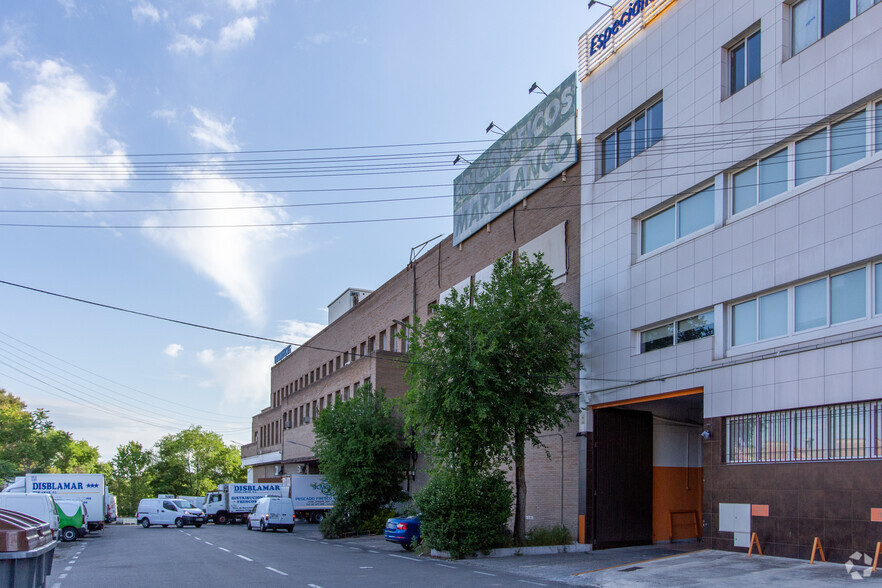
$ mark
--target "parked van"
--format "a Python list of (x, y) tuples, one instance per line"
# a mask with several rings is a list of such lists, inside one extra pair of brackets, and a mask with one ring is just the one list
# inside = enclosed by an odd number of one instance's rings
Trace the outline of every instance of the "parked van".
[(55, 502), (51, 494), (30, 494), (10, 492), (6, 493), (0, 493), (0, 508), (16, 511), (32, 516), (48, 523), (53, 534), (53, 537), (58, 537), (59, 529), (59, 518)]
[(289, 533), (293, 531), (294, 527), (294, 512), (293, 503), (290, 498), (268, 497), (263, 497), (258, 500), (252, 510), (247, 516), (247, 528), (250, 530), (257, 527), (262, 531), (269, 529), (275, 530), (279, 528), (286, 529)]
[(204, 512), (198, 508), (192, 508), (187, 500), (155, 498), (153, 499), (142, 499), (139, 504), (136, 516), (138, 523), (145, 529), (153, 525), (159, 525), (166, 527), (172, 524), (179, 528), (188, 525), (193, 525), (197, 528), (201, 527), (204, 521)]
[(59, 519), (60, 536), (61, 540), (67, 542), (76, 540), (79, 537), (83, 537), (88, 533), (87, 518), (84, 503), (77, 501), (60, 499), (55, 501), (56, 508)]

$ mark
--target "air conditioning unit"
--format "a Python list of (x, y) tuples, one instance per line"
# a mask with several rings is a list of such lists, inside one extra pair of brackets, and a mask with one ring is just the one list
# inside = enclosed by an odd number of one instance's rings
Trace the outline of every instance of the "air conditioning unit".
[(302, 465), (298, 465), (297, 468), (297, 472), (298, 474), (302, 474), (304, 471), (305, 467)]
[(284, 466), (282, 465), (277, 465), (274, 467), (274, 471), (276, 476), (283, 475), (284, 473)]
[(310, 420), (310, 416), (307, 415), (303, 417), (303, 422), (305, 423), (309, 423), (311, 419)]

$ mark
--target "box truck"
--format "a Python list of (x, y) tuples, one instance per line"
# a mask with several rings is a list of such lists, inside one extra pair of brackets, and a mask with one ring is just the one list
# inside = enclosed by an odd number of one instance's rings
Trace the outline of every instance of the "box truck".
[(72, 500), (85, 503), (87, 512), (87, 522), (89, 531), (103, 530), (105, 522), (105, 482), (103, 474), (28, 474), (17, 478), (14, 483), (2, 491), (5, 492), (22, 492), (30, 494), (51, 494), (54, 499)]
[(283, 483), (289, 487), (288, 495), (292, 500), (296, 517), (308, 522), (317, 523), (321, 522), (326, 514), (334, 505), (334, 497), (323, 492), (322, 487), (325, 478), (320, 475), (292, 474), (284, 478)]
[(264, 496), (277, 497), (283, 497), (282, 485), (278, 483), (232, 483), (219, 485), (217, 491), (208, 493), (205, 498), (203, 508), (207, 519), (212, 521), (216, 524), (226, 524), (230, 522), (240, 522), (253, 508), (258, 500)]

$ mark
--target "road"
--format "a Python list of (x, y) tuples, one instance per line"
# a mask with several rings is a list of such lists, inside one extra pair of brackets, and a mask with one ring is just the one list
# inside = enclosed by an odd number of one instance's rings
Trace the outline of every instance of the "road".
[(109, 526), (102, 534), (57, 546), (52, 574), (47, 578), (47, 586), (54, 588), (93, 588), (97, 586), (123, 586), (127, 588), (165, 586), (188, 586), (216, 588), (220, 586), (298, 586), (320, 588), (424, 585), (435, 587), (550, 586), (562, 584), (514, 574), (497, 569), (483, 570), (465, 563), (421, 558), (375, 536), (331, 541), (321, 539), (316, 526), (305, 524), (296, 527), (293, 533), (248, 531), (240, 525), (175, 528), (122, 526)]

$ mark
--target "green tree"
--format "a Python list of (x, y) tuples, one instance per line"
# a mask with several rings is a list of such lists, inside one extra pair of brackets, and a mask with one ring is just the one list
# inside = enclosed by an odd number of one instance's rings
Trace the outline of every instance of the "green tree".
[(241, 453), (236, 447), (224, 445), (222, 437), (216, 433), (204, 430), (199, 426), (193, 426), (176, 434), (163, 436), (154, 446), (155, 461), (151, 467), (154, 490), (159, 493), (198, 496), (215, 489), (219, 483), (244, 482), (246, 478), (246, 470), (241, 465)]
[(111, 460), (112, 478), (110, 485), (114, 488), (117, 499), (118, 513), (131, 516), (135, 513), (140, 499), (151, 495), (151, 488), (150, 467), (154, 460), (154, 456), (150, 450), (145, 450), (141, 444), (135, 441), (131, 441), (126, 444), (118, 446), (116, 456)]
[(576, 383), (581, 363), (579, 345), (593, 324), (563, 299), (553, 282), (551, 269), (538, 257), (533, 261), (524, 256), (516, 264), (510, 255), (495, 262), (490, 281), (468, 288), (437, 307), (425, 324), (415, 324), (410, 336), (410, 360), (408, 364), (407, 423), (415, 432), (419, 445), (440, 465), (472, 467), (478, 473), (513, 461), (515, 473), (515, 542), (524, 543), (526, 484), (524, 474), (525, 442), (542, 447), (539, 435), (545, 430), (561, 428), (572, 416), (576, 405), (557, 393), (563, 386)]
[(383, 389), (374, 390), (368, 382), (357, 389), (353, 398), (345, 402), (339, 402), (319, 413), (313, 422), (316, 439), (314, 447), (328, 489), (335, 499), (335, 507), (321, 527), (327, 536), (337, 534), (333, 528), (350, 527), (358, 529), (392, 502), (405, 498), (401, 485), (406, 474), (402, 420), (393, 412), (394, 403), (386, 399)]
[(104, 473), (102, 466), (99, 462), (100, 455), (98, 448), (91, 446), (86, 440), (70, 440), (68, 444), (62, 448), (56, 459), (54, 466), (52, 470), (58, 473)]

